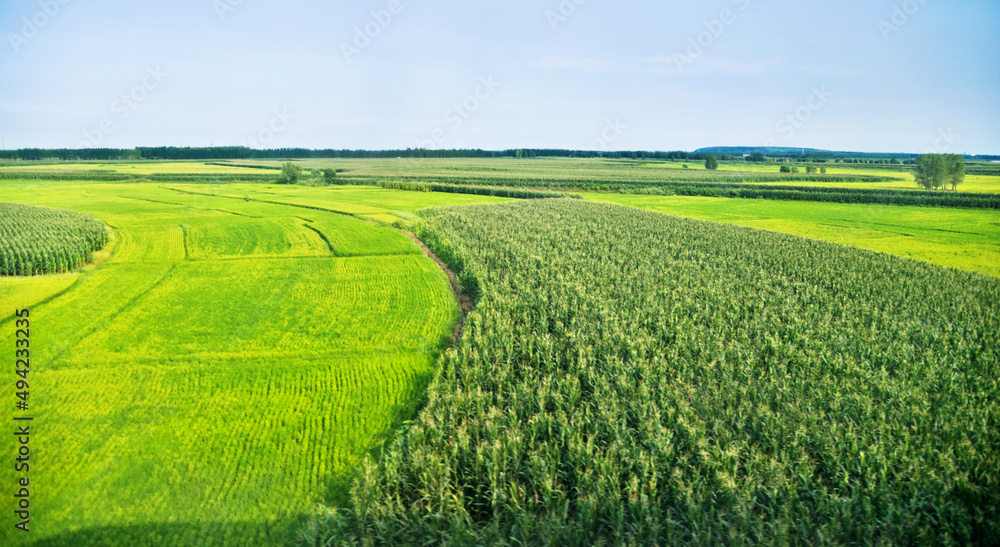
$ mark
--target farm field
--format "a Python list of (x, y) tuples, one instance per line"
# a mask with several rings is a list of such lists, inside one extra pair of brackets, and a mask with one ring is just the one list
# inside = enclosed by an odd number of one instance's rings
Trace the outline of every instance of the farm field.
[[(804, 186), (848, 188), (855, 188), (863, 184), (863, 188), (873, 188), (903, 190), (913, 190), (917, 188), (913, 180), (912, 174), (904, 173), (896, 173), (888, 172), (886, 176), (897, 176), (904, 179), (899, 181), (864, 183), (836, 182), (806, 182), (796, 183), (796, 185)], [(959, 188), (959, 193), (1000, 193), (1000, 177), (994, 176), (967, 175), (965, 181)], [(848, 174), (863, 174), (854, 170), (843, 170), (832, 168), (827, 172), (831, 175)], [(761, 182), (756, 184), (776, 186), (784, 183), (776, 182)], [(864, 174), (873, 174), (870, 171)]]
[[(820, 165), (826, 167), (828, 175), (879, 175), (900, 179), (895, 181), (884, 182), (864, 183), (865, 188), (877, 188), (911, 190), (916, 188), (912, 172), (903, 169), (895, 170), (890, 166), (880, 166), (876, 169), (855, 166), (850, 164), (825, 163)], [(970, 174), (959, 188), (959, 192), (990, 193), (1000, 193), (1000, 176), (990, 176)], [(779, 164), (769, 163), (762, 164), (748, 163), (733, 163), (721, 162), (717, 172), (734, 172), (773, 173), (779, 170)], [(817, 186), (850, 188), (858, 186), (858, 183), (829, 182), (825, 183), (802, 182), (795, 185), (800, 186)], [(665, 169), (683, 169), (684, 162), (657, 162), (645, 164), (643, 167)], [(702, 172), (707, 171), (702, 162), (687, 162), (688, 169)], [(767, 182), (762, 184), (783, 184), (779, 182)]]
[(996, 0), (865, 2), (584, 2), (407, 2), (130, 2), (39, 0), (0, 3), (9, 47), (0, 59), (0, 355), (6, 354), (6, 432), (0, 440), (0, 547), (367, 547), (1000, 546), (1000, 99), (1000, 28)]
[(0, 203), (0, 276), (27, 276), (43, 274), (65, 273), (78, 267), (89, 261), (94, 253), (105, 247), (110, 238), (105, 225), (93, 217), (77, 212), (18, 204)]
[(0, 164), (0, 169), (15, 171), (22, 170), (26, 172), (40, 171), (63, 172), (109, 172), (138, 175), (163, 174), (223, 174), (228, 173), (251, 174), (274, 174), (277, 178), (277, 171), (242, 167), (235, 165), (217, 165), (217, 162), (179, 161), (147, 161), (143, 162), (60, 162), (56, 163), (40, 162), (29, 162), (15, 163), (4, 165)]
[[(617, 183), (641, 181), (650, 183), (681, 178), (685, 180), (709, 181), (742, 173), (779, 175), (777, 164), (721, 163), (718, 172), (706, 171), (702, 162), (647, 162), (641, 161), (567, 158), (540, 158), (527, 160), (459, 158), (449, 159), (405, 159), (318, 159), (300, 160), (296, 162), (310, 169), (333, 167), (346, 171), (341, 175), (349, 180), (356, 178), (426, 177), (438, 180), (466, 181), (472, 184), (481, 182), (518, 184), (526, 180), (548, 181), (554, 187), (567, 182), (584, 181), (599, 183)], [(854, 187), (912, 190), (916, 189), (911, 172), (841, 166), (827, 164), (828, 175), (888, 177), (898, 179), (884, 182), (807, 182), (790, 179), (758, 184), (856, 188)], [(1000, 193), (1000, 177), (969, 175), (958, 191), (968, 193)], [(232, 163), (279, 166), (281, 162), (269, 161), (242, 160)], [(689, 165), (688, 169), (681, 168), (684, 163)]]
[(279, 185), (230, 184), (226, 185), (199, 185), (195, 187), (187, 187), (176, 185), (164, 185), (168, 189), (200, 195), (223, 197), (231, 199), (250, 199), (269, 203), (282, 204), (321, 209), (355, 216), (359, 218), (390, 224), (421, 208), (448, 205), (463, 205), (479, 203), (501, 203), (511, 200), (504, 198), (458, 194), (402, 191), (366, 186), (336, 186), (317, 188), (299, 186)]
[[(29, 378), (33, 430), (41, 432), (32, 447), (33, 537), (39, 545), (279, 544), (289, 542), (317, 503), (343, 500), (360, 461), (412, 415), (461, 314), (442, 271), (400, 232), (340, 214), (294, 206), (201, 195), (156, 185), (5, 181), (0, 184), (0, 200), (67, 209), (92, 215), (115, 229), (114, 252), (105, 264), (55, 276), (0, 278), (0, 303), (8, 310), (31, 307), (32, 369)], [(366, 188), (370, 192), (383, 192), (392, 208), (419, 208), (418, 198), (405, 205), (392, 192)], [(15, 437), (7, 435), (0, 449), (13, 454)], [(331, 209), (362, 206), (328, 199)], [(7, 514), (0, 543), (14, 527)], [(7, 331), (13, 324), (5, 311), (0, 326)], [(437, 205), (454, 196), (425, 196)], [(474, 196), (458, 196), (461, 203), (474, 202)]]
[(626, 205), (686, 217), (729, 223), (787, 233), (915, 259), (937, 264), (1000, 277), (1000, 212), (987, 210), (802, 202), (674, 196), (645, 196), (585, 193), (588, 200)]
[(673, 217), (616, 205), (573, 200), (533, 200), (515, 203), (426, 210), (420, 235), (458, 274), (476, 301), (461, 348), (446, 355), (420, 416), (359, 479), (350, 513), (336, 513), (307, 527), (312, 539), (391, 545), (458, 542), (484, 545), (533, 544), (724, 544), (736, 539), (756, 544), (989, 543), (1000, 534), (992, 515), (1000, 509), (998, 462), (998, 355), (1000, 280), (833, 244), (748, 228)]
[[(86, 212), (114, 229), (98, 264), (49, 277), (0, 277), (0, 305), (32, 308), (32, 411), (47, 436), (32, 454), (41, 488), (33, 495), (40, 545), (284, 544), (296, 536), (401, 545), (459, 534), (483, 544), (628, 538), (638, 542), (721, 541), (735, 533), (763, 542), (808, 542), (822, 536), (863, 542), (879, 536), (911, 541), (910, 529), (968, 539), (996, 532), (976, 518), (974, 507), (994, 507), (992, 472), (958, 475), (955, 469), (990, 469), (997, 440), (977, 425), (997, 420), (995, 403), (972, 409), (972, 401), (994, 401), (998, 387), (980, 372), (995, 361), (995, 339), (1000, 213), (991, 210), (590, 193), (581, 200), (525, 200), (344, 185), (322, 187), (236, 182), (0, 180), (0, 201)], [(502, 180), (554, 176), (553, 185), (580, 176), (633, 177), (610, 162), (526, 160), (512, 163)], [(440, 269), (390, 223), (414, 230), (454, 269), (476, 305), (457, 350), (444, 354), (461, 313)], [(430, 159), (414, 171), (473, 185), (494, 176), (478, 162)], [(342, 183), (394, 180), (391, 160), (336, 161)], [(961, 433), (951, 423), (933, 424), (915, 409), (927, 407), (976, 426)], [(927, 471), (904, 489), (889, 481), (911, 467)], [(318, 505), (362, 511), (356, 519), (337, 512), (314, 518)], [(941, 455), (943, 439), (972, 448)], [(848, 465), (863, 453), (897, 455)], [(163, 162), (149, 170), (168, 175), (178, 162)], [(866, 507), (892, 507), (896, 514), (868, 514)], [(435, 525), (419, 516), (429, 507), (439, 515)], [(930, 448), (917, 451), (904, 439), (918, 439)], [(925, 509), (903, 508), (916, 495)], [(875, 413), (884, 412), (885, 425), (871, 426)], [(0, 329), (12, 325), (9, 313), (0, 315)], [(846, 431), (867, 431), (850, 444)], [(638, 477), (641, 487), (613, 477)], [(805, 429), (811, 444), (795, 444)], [(496, 530), (481, 526), (493, 514)], [(948, 374), (969, 379), (958, 387)], [(901, 437), (900, 423), (916, 424)], [(963, 502), (950, 492), (971, 491)], [(763, 382), (747, 380), (766, 369)]]

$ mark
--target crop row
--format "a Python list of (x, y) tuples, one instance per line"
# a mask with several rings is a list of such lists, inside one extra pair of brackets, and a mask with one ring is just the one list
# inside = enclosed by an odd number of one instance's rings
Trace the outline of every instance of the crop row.
[[(453, 174), (433, 173), (392, 173), (392, 179), (406, 182), (425, 182), (451, 184), (495, 185), (499, 186), (563, 188), (587, 190), (605, 186), (616, 187), (639, 187), (704, 182), (731, 184), (758, 183), (878, 183), (899, 181), (894, 177), (867, 175), (824, 175), (696, 170), (662, 169), (646, 169), (640, 173), (624, 169), (606, 169), (587, 176), (571, 173), (540, 176), (527, 173), (522, 175), (517, 172), (457, 171)], [(372, 174), (347, 172), (346, 176), (353, 178), (370, 178)]]
[(92, 253), (108, 243), (108, 235), (103, 223), (88, 215), (80, 213), (47, 208), (0, 202), (0, 275), (19, 276), (64, 272), (74, 269), (89, 260)]
[(377, 186), (388, 189), (423, 192), (432, 192), (466, 194), (519, 199), (539, 199), (569, 197), (579, 198), (580, 196), (557, 192), (519, 188), (508, 188), (492, 186), (478, 186), (453, 184), (388, 181), (378, 181)]
[[(795, 186), (750, 184), (709, 181), (705, 182), (662, 182), (652, 185), (645, 183), (612, 183), (558, 180), (548, 180), (543, 182), (522, 181), (512, 183), (513, 188), (542, 188), (548, 190), (540, 196), (526, 195), (509, 197), (555, 197), (566, 196), (558, 190), (569, 191), (613, 192), (625, 194), (698, 196), (845, 203), (922, 206), (990, 209), (1000, 209), (1000, 194), (942, 192), (854, 187)], [(490, 186), (472, 186), (471, 182), (482, 183), (477, 179), (470, 180), (471, 185), (398, 181), (393, 182), (375, 181), (362, 178), (351, 182), (366, 184), (374, 184), (389, 188), (426, 188), (434, 185), (434, 191), (446, 191), (457, 192), (459, 187), (476, 188), (486, 188)], [(480, 193), (470, 189), (469, 193)]]
[(364, 177), (343, 180), (362, 184), (393, 185), (389, 188), (434, 184), (442, 187), (439, 191), (456, 191), (448, 189), (463, 186), (479, 188), (502, 184), (509, 188), (544, 189), (551, 193), (576, 191), (613, 192), (626, 194), (702, 196), (866, 204), (903, 205), (993, 209), (1000, 209), (1000, 195), (992, 194), (941, 192), (855, 187), (846, 188), (840, 187), (782, 185), (762, 185), (757, 183), (780, 181), (794, 182), (861, 183), (890, 181), (896, 179), (867, 176), (805, 176), (792, 179), (788, 178), (712, 176), (699, 175), (701, 179), (643, 181), (613, 182), (596, 179), (587, 180), (567, 179), (492, 179), (470, 178), (466, 182), (448, 177), (414, 177), (411, 182), (408, 177), (394, 177), (391, 183)]
[(818, 241), (577, 200), (533, 200), (509, 204), (429, 210), (419, 232), (431, 248), (454, 268), (476, 303), (460, 347), (445, 354), (421, 415), (356, 480), (350, 509), (331, 513), (303, 531), (305, 540), (382, 545), (443, 543), (489, 545), (726, 544), (736, 542), (775, 544), (994, 544), (999, 540), (1000, 484), (1000, 355), (1000, 282), (994, 279)]

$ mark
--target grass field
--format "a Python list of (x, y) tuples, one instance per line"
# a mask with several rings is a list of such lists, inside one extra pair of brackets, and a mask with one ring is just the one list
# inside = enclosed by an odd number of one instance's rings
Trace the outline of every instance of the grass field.
[(427, 210), (420, 233), (429, 246), (456, 269), (476, 303), (459, 350), (447, 353), (420, 417), (361, 475), (348, 513), (334, 513), (307, 528), (313, 538), (365, 545), (461, 544), (476, 545), (861, 544), (993, 544), (1000, 536), (994, 515), (1000, 508), (998, 365), (1000, 280), (853, 248), (742, 227), (673, 217), (621, 206), (574, 200), (532, 200), (516, 203)]
[(586, 198), (595, 201), (615, 203), (692, 218), (711, 220), (793, 234), (916, 259), (936, 264), (1000, 277), (1000, 212), (994, 211), (854, 204), (845, 204), (670, 196), (639, 196), (612, 194), (585, 194)]
[[(407, 237), (392, 229), (322, 210), (182, 192), (204, 186), (10, 182), (0, 183), (0, 199), (86, 212), (115, 228), (115, 252), (105, 265), (69, 275), (0, 279), (0, 303), (8, 310), (31, 307), (33, 367), (29, 380), (33, 431), (39, 431), (31, 456), (33, 538), (43, 545), (112, 544), (148, 545), (275, 544), (285, 542), (317, 502), (342, 499), (360, 461), (413, 412), (461, 313), (443, 274)], [(404, 204), (397, 193), (367, 188), (328, 196), (324, 204), (334, 211), (361, 208), (368, 214), (419, 208), (419, 197), (433, 204), (476, 201), (472, 196), (404, 194), (412, 199)], [(288, 189), (255, 186), (238, 189), (272, 195)], [(0, 543), (8, 544), (12, 515), (6, 515)], [(14, 453), (13, 435), (2, 439), (3, 453)], [(9, 333), (12, 323), (5, 311), (0, 328)]]

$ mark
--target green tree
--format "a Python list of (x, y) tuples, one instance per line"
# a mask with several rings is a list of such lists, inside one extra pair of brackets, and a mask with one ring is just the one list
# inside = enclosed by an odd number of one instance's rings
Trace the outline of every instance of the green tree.
[(806, 169), (807, 174), (814, 174), (818, 171), (817, 167), (813, 166), (807, 166)]
[(914, 174), (916, 183), (927, 190), (938, 189), (945, 185), (947, 170), (941, 154), (923, 154), (918, 157)]
[(301, 177), (304, 171), (301, 166), (291, 162), (286, 162), (282, 167), (281, 181), (285, 184), (297, 184)]
[(957, 187), (964, 182), (966, 172), (963, 155), (958, 154), (946, 155), (945, 160), (947, 175), (947, 184), (950, 185), (952, 191), (957, 191)]
[(709, 170), (714, 170), (718, 169), (718, 161), (714, 155), (707, 155), (705, 163), (705, 168)]
[(822, 174), (826, 174), (827, 172), (827, 168), (825, 167), (821, 167), (820, 169), (820, 173)]
[(790, 173), (792, 172), (792, 168), (790, 166), (786, 165), (782, 165), (781, 167), (780, 165), (779, 171), (782, 173)]
[(322, 171), (324, 181), (327, 185), (331, 185), (336, 183), (336, 179), (337, 173), (335, 169), (331, 168), (327, 168)]

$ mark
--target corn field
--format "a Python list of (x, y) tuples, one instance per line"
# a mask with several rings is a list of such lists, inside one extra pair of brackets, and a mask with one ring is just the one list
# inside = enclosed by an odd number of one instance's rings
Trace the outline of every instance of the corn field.
[(445, 353), (422, 412), (365, 468), (353, 487), (351, 505), (316, 519), (299, 535), (305, 544), (609, 545), (722, 544), (996, 544), (1000, 539), (1000, 416), (998, 374), (1000, 335), (1000, 281), (881, 254), (786, 235), (674, 217), (617, 206), (562, 199), (428, 210), (418, 233), (456, 272), (475, 304), (458, 347)]
[(0, 275), (13, 276), (25, 276), (69, 271), (89, 261), (92, 252), (101, 249), (108, 241), (108, 235), (103, 223), (87, 214), (48, 208), (0, 202)]

